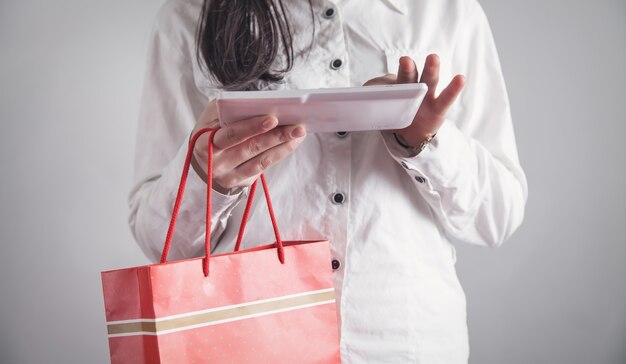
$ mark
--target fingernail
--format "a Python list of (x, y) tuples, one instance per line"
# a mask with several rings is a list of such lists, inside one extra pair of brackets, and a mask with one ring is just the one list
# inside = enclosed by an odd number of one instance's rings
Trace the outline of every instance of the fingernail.
[(272, 128), (277, 124), (277, 120), (273, 118), (268, 118), (264, 120), (262, 124), (263, 128), (268, 129)]
[(294, 128), (290, 134), (290, 135), (292, 138), (296, 138), (303, 137), (305, 134), (305, 130), (301, 127), (296, 127), (295, 130)]

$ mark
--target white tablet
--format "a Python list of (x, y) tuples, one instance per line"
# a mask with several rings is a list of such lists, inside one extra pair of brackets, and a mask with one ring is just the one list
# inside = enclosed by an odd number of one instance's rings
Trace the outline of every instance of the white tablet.
[(427, 91), (427, 84), (420, 83), (340, 88), (263, 91), (222, 92), (217, 98), (217, 106), (221, 127), (256, 116), (270, 114), (276, 116), (280, 125), (304, 124), (309, 132), (327, 132), (401, 129), (410, 125)]

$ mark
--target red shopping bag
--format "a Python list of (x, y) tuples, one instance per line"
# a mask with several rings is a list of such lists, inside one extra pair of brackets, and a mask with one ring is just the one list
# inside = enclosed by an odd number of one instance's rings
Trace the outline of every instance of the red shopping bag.
[(265, 179), (260, 175), (276, 239), (273, 244), (238, 251), (257, 182), (251, 188), (235, 251), (231, 253), (210, 256), (210, 208), (213, 130), (209, 139), (209, 153), (205, 257), (171, 262), (166, 262), (189, 168), (193, 146), (200, 135), (211, 130), (203, 129), (191, 139), (178, 193), (160, 264), (103, 272), (102, 276), (111, 362), (116, 363), (339, 363), (339, 338), (328, 241), (281, 241)]

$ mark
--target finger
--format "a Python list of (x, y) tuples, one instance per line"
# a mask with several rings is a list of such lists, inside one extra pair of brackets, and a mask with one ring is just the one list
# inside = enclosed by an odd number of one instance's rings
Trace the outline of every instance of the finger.
[(377, 77), (369, 80), (365, 82), (363, 86), (370, 86), (381, 85), (396, 84), (397, 82), (397, 76), (394, 74), (385, 74), (387, 75)]
[(234, 147), (223, 150), (220, 156), (220, 163), (219, 170), (216, 171), (217, 174), (225, 173), (229, 173), (231, 170), (263, 153), (268, 150), (281, 144), (304, 137), (306, 135), (306, 131), (304, 127), (300, 125), (291, 125), (289, 126), (279, 127), (267, 132), (250, 138), (244, 142)]
[(275, 128), (278, 124), (276, 117), (269, 115), (263, 115), (255, 117), (233, 123), (217, 131), (214, 140), (214, 145), (216, 149), (221, 150), (228, 149), (245, 141), (252, 137), (266, 132)]
[(424, 66), (424, 68), (420, 82), (428, 84), (428, 90), (427, 97), (434, 97), (439, 80), (440, 62), (439, 58), (437, 54), (431, 54), (427, 56)]
[(235, 173), (241, 181), (257, 175), (274, 165), (295, 151), (301, 144), (304, 141), (305, 137), (301, 137), (276, 146), (260, 154), (254, 158), (242, 164), (235, 169)]
[(457, 98), (463, 88), (465, 83), (465, 79), (463, 75), (456, 75), (438, 97), (435, 103), (436, 111), (441, 114), (444, 114), (451, 106)]
[(400, 57), (399, 62), (397, 79), (397, 83), (414, 83), (418, 82), (418, 72), (417, 68), (413, 59), (407, 56), (402, 56), (404, 57)]

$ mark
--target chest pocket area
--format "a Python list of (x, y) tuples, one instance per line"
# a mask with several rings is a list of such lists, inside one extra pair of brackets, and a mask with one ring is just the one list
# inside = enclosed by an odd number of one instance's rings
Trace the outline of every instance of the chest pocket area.
[(398, 70), (400, 56), (409, 56), (415, 61), (420, 77), (421, 77), (424, 67), (425, 60), (428, 55), (434, 53), (438, 55), (440, 59), (440, 71), (437, 92), (440, 92), (451, 80), (453, 76), (450, 65), (451, 61), (450, 56), (445, 52), (436, 49), (428, 50), (408, 49), (392, 48), (388, 48), (384, 50), (386, 62), (387, 73), (397, 74)]

